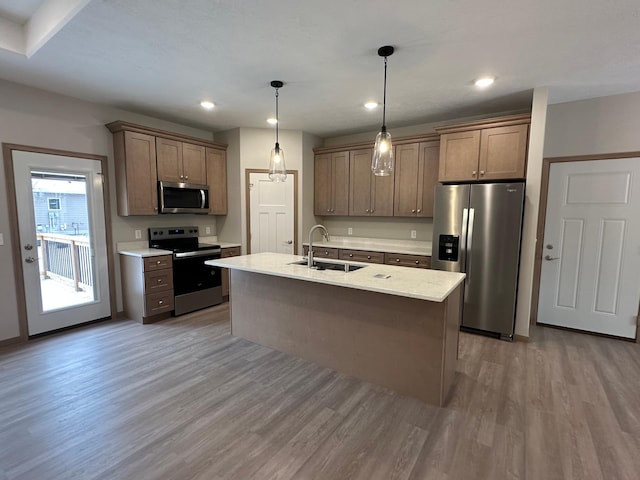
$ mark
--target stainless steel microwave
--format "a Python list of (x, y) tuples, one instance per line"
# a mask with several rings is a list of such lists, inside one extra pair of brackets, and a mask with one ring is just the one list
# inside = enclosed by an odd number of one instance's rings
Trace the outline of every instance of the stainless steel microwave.
[(186, 213), (207, 214), (209, 209), (209, 190), (207, 185), (168, 182), (164, 181), (158, 181), (159, 209), (160, 213)]

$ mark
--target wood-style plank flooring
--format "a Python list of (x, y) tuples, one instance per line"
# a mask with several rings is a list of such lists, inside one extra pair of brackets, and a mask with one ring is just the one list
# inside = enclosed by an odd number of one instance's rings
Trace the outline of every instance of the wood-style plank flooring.
[(640, 478), (640, 348), (637, 344), (540, 327), (534, 328), (530, 343), (510, 343), (462, 333), (457, 380), (447, 408), (438, 408), (229, 335), (227, 304), (206, 311), (149, 325), (123, 320), (97, 324), (0, 349), (0, 479), (196, 479), (201, 480), (244, 479), (529, 479), (542, 480), (565, 479), (632, 480)]

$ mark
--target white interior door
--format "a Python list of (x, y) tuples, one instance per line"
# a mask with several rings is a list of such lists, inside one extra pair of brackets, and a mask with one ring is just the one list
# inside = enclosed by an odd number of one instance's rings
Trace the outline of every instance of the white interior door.
[(538, 323), (553, 325), (635, 339), (640, 291), (640, 182), (640, 158), (553, 163), (550, 168), (549, 186), (538, 311)]
[(251, 172), (249, 176), (250, 229), (251, 239), (250, 237), (251, 253), (269, 252), (289, 254), (294, 254), (294, 185), (293, 176), (285, 182), (273, 182), (269, 180), (267, 173), (261, 173)]
[(19, 231), (29, 336), (111, 316), (110, 305), (101, 161), (13, 150), (12, 154), (18, 216)]

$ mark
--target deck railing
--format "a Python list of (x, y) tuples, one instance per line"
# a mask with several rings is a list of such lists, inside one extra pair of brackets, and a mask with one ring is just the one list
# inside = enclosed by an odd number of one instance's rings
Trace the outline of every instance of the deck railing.
[(93, 277), (89, 239), (87, 237), (48, 233), (46, 234), (36, 234), (39, 246), (41, 275), (46, 278), (56, 277), (71, 282), (76, 291), (80, 291), (93, 287)]

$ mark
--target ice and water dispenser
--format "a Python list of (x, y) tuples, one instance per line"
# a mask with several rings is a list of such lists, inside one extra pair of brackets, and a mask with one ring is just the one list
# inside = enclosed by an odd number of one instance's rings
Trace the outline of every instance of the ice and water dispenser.
[(442, 234), (439, 235), (438, 256), (438, 260), (445, 261), (457, 262), (459, 259), (459, 235), (452, 235)]

